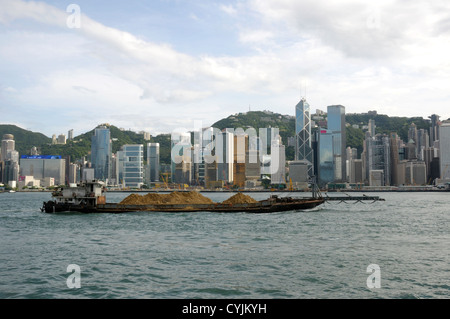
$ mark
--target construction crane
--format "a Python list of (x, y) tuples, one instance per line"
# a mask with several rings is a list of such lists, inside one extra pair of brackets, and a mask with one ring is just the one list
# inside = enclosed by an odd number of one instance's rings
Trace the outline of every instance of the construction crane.
[(161, 176), (162, 174), (162, 179), (164, 183), (164, 187), (167, 189), (169, 189), (168, 180), (168, 175), (169, 177), (170, 173), (162, 173)]

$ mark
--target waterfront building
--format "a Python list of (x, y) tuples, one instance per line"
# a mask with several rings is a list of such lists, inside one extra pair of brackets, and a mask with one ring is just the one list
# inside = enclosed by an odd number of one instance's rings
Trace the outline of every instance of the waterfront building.
[(391, 184), (394, 185), (399, 185), (398, 178), (398, 173), (399, 153), (398, 147), (399, 145), (399, 139), (400, 139), (397, 134), (398, 133), (390, 133), (389, 137), (390, 157)]
[(397, 165), (397, 178), (398, 186), (401, 186), (406, 184), (406, 173), (405, 175), (406, 170), (406, 166), (407, 160), (400, 160), (398, 164)]
[(41, 180), (36, 179), (32, 176), (20, 176), (17, 184), (19, 189), (21, 189), (27, 187), (40, 187), (41, 182), (39, 181)]
[(9, 155), (7, 154), (11, 151), (14, 151), (15, 149), (15, 143), (14, 136), (11, 134), (4, 134), (1, 143), (1, 149), (0, 156), (1, 154), (0, 161), (2, 162), (7, 160)]
[(270, 163), (271, 179), (271, 184), (286, 184), (285, 175), (286, 177), (286, 165), (285, 146), (281, 142), (281, 138), (273, 141), (271, 147)]
[(147, 163), (149, 174), (149, 181), (152, 182), (159, 182), (160, 168), (160, 144), (158, 143), (148, 143), (147, 146)]
[(13, 134), (4, 134), (1, 142), (0, 165), (0, 183), (6, 184), (12, 187), (17, 184), (18, 179), (19, 175), (19, 153), (15, 149), (15, 142)]
[(369, 185), (372, 186), (376, 187), (385, 186), (385, 178), (384, 176), (385, 174), (384, 170), (370, 170), (369, 173)]
[(346, 177), (346, 137), (345, 114), (345, 107), (341, 105), (333, 105), (327, 107), (328, 115), (328, 131), (331, 131), (333, 135), (333, 151), (334, 175), (334, 182), (340, 182), (345, 181)]
[(36, 179), (41, 180), (42, 184), (45, 178), (49, 178), (50, 177), (54, 179), (56, 185), (65, 185), (66, 181), (66, 160), (60, 156), (48, 155), (40, 155), (34, 156), (22, 155), (20, 159), (20, 176), (32, 176)]
[(433, 147), (429, 147), (424, 150), (424, 160), (426, 165), (427, 177), (427, 183), (430, 184), (435, 180), (440, 178), (439, 157), (439, 149)]
[(100, 126), (95, 129), (94, 134), (92, 137), (91, 152), (91, 158), (92, 168), (94, 168), (94, 178), (103, 181), (108, 182), (111, 177), (111, 168), (112, 146), (110, 131), (108, 127), (104, 126)]
[(406, 162), (405, 169), (405, 184), (408, 185), (425, 185), (427, 184), (427, 180), (426, 167), (425, 162), (417, 161), (408, 161), (410, 162)]
[[(390, 162), (390, 148), (389, 137), (386, 135), (378, 134), (373, 137), (371, 137), (366, 133), (365, 146), (366, 176), (368, 180), (370, 186), (381, 186), (377, 184), (380, 176), (383, 176), (382, 186), (387, 186), (391, 185), (391, 175), (390, 171), (391, 167)], [(380, 175), (378, 171), (383, 171), (383, 175)], [(372, 181), (377, 185), (372, 185), (371, 182)], [(371, 172), (375, 170), (375, 173)]]
[(351, 170), (349, 182), (352, 183), (362, 183), (364, 182), (363, 175), (363, 168), (362, 163), (363, 163), (362, 159), (352, 159), (351, 162)]
[(290, 181), (295, 189), (307, 189), (310, 178), (309, 174), (309, 170), (310, 162), (309, 162), (305, 160), (300, 160), (302, 161), (290, 161), (288, 162), (289, 172), (289, 177)]
[(83, 167), (81, 171), (81, 180), (83, 181), (90, 182), (94, 180), (95, 178), (95, 173), (93, 168), (87, 167)]
[(75, 184), (79, 182), (80, 172), (79, 174), (80, 169), (79, 165), (74, 163), (70, 163), (69, 165), (69, 169), (67, 174), (66, 174), (68, 177), (69, 186), (71, 184)]
[(335, 136), (331, 130), (324, 129), (320, 129), (317, 133), (317, 143), (318, 141), (317, 149), (317, 181), (320, 187), (323, 187), (327, 184), (335, 181), (335, 159), (334, 155), (335, 153), (334, 149), (337, 145), (334, 141)]
[(144, 146), (141, 144), (135, 144), (131, 145), (123, 145), (118, 153), (117, 157), (119, 161), (118, 177), (121, 185), (125, 187), (134, 188), (141, 188), (143, 184), (144, 180)]
[(314, 173), (313, 162), (313, 157), (312, 142), (311, 129), (310, 106), (307, 102), (305, 98), (302, 98), (296, 106), (296, 120), (295, 124), (296, 134), (296, 139), (295, 160), (300, 161), (300, 160), (308, 162), (308, 175), (312, 177)]
[(450, 122), (444, 122), (440, 125), (439, 134), (439, 138), (440, 148), (439, 146), (440, 154), (440, 169), (441, 179), (445, 181), (450, 181)]
[(41, 185), (46, 188), (55, 186), (55, 179), (52, 177), (45, 177), (42, 181)]

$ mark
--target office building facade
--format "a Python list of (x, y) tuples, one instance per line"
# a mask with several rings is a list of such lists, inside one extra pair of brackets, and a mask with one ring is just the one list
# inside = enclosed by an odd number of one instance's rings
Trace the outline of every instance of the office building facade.
[(439, 146), (440, 154), (440, 169), (441, 179), (445, 181), (450, 181), (450, 122), (444, 122), (440, 125), (439, 134), (439, 138), (440, 148)]
[(147, 146), (147, 162), (149, 173), (149, 181), (152, 182), (159, 182), (160, 170), (160, 144), (158, 143), (148, 143)]
[(107, 182), (111, 177), (111, 166), (112, 148), (112, 144), (110, 134), (110, 130), (105, 126), (101, 126), (96, 128), (92, 137), (91, 152), (91, 158), (92, 168), (94, 168), (94, 175), (95, 179)]
[(32, 156), (22, 155), (20, 161), (20, 176), (32, 176), (36, 179), (40, 180), (43, 185), (46, 178), (53, 178), (55, 185), (65, 185), (66, 179), (66, 161), (60, 156), (44, 155)]
[(333, 160), (335, 172), (334, 173), (334, 181), (341, 182), (346, 180), (346, 137), (345, 114), (345, 107), (341, 105), (333, 105), (327, 107), (328, 115), (328, 131), (331, 131), (333, 135)]
[(133, 188), (141, 188), (144, 182), (144, 147), (141, 143), (137, 145), (123, 145), (118, 153), (119, 166), (119, 170), (118, 175), (120, 184), (126, 187)]

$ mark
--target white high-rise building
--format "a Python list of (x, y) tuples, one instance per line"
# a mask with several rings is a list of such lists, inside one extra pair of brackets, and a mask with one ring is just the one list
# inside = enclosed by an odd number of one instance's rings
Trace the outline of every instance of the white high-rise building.
[(127, 187), (135, 188), (139, 188), (143, 185), (144, 181), (144, 157), (143, 144), (137, 145), (123, 145), (118, 153), (119, 167), (118, 175), (119, 183)]
[(272, 141), (271, 148), (271, 156), (270, 154), (271, 160), (271, 184), (286, 184), (286, 165), (285, 150), (285, 146), (278, 140), (274, 140), (276, 141)]

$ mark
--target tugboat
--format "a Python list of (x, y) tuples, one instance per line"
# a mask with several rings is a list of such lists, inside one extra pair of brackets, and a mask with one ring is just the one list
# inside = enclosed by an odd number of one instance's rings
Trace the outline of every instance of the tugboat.
[(72, 185), (68, 187), (62, 187), (55, 190), (52, 194), (53, 200), (48, 201), (43, 203), (41, 210), (43, 212), (49, 213), (64, 212), (90, 212), (97, 207), (98, 204), (106, 204), (106, 198), (104, 194), (105, 184), (99, 181), (92, 181), (90, 182), (86, 182), (76, 185)]

